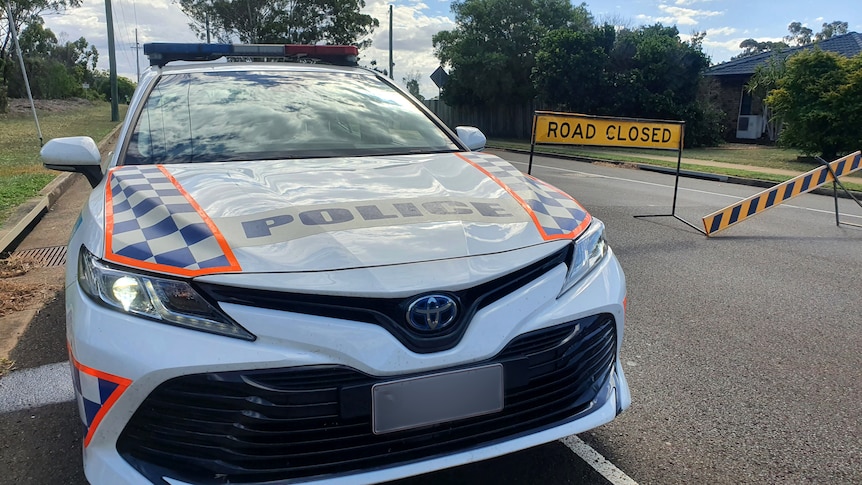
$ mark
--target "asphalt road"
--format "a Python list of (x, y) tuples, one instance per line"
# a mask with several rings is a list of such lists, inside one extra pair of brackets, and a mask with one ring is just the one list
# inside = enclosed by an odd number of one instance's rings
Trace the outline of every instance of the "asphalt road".
[[(539, 158), (533, 174), (570, 192), (607, 224), (609, 241), (626, 272), (629, 296), (628, 317), (622, 358), (633, 393), (633, 408), (613, 422), (581, 437), (639, 483), (681, 484), (708, 483), (862, 483), (862, 438), (859, 405), (862, 383), (862, 229), (835, 225), (832, 197), (805, 195), (707, 238), (673, 218), (635, 219), (634, 215), (671, 213), (673, 177)], [(699, 226), (701, 217), (761, 189), (683, 178), (676, 213)], [(862, 223), (862, 209), (846, 199), (840, 203), (846, 222)], [(526, 161), (526, 156), (508, 155), (508, 159)]]
[[(633, 392), (633, 407), (610, 424), (580, 436), (638, 483), (862, 483), (862, 438), (858, 400), (862, 393), (862, 228), (836, 227), (831, 197), (803, 196), (709, 238), (670, 217), (638, 219), (634, 215), (670, 213), (673, 176), (537, 157), (532, 173), (572, 194), (607, 225), (607, 236), (628, 277), (629, 306), (622, 360)], [(0, 415), (0, 483), (84, 483), (80, 464), (80, 426), (72, 403), (64, 403)], [(558, 484), (605, 483), (600, 476), (562, 444), (554, 443), (513, 455), (403, 481), (404, 485), (439, 483)], [(64, 360), (62, 306), (56, 301), (33, 325), (12, 354), (23, 367)], [(676, 213), (699, 226), (701, 217), (760, 189), (683, 178)], [(843, 220), (862, 224), (862, 208), (842, 200)], [(526, 162), (526, 155), (504, 154), (509, 160)]]

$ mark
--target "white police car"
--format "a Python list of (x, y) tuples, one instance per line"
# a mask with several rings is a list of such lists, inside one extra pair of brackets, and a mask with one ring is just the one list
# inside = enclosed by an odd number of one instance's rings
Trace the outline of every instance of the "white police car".
[(459, 129), (460, 139), (426, 109), (379, 74), (350, 66), (303, 62), (215, 62), (165, 66), (170, 61), (221, 57), (309, 57), (349, 65), (354, 47), (149, 44), (144, 49), (155, 65), (144, 75), (130, 105), (115, 152), (102, 166), (91, 138), (50, 140), (41, 153), (46, 167), (84, 173), (95, 187), (71, 238), (66, 283), (68, 345), (84, 434), (83, 450), (86, 478), (97, 484), (141, 483), (380, 482), (488, 458), (544, 443), (609, 422), (630, 404), (630, 394), (618, 358), (623, 332), (625, 289), (623, 272), (603, 238), (603, 225), (569, 196), (491, 155), (478, 153), (485, 139), (476, 129)]

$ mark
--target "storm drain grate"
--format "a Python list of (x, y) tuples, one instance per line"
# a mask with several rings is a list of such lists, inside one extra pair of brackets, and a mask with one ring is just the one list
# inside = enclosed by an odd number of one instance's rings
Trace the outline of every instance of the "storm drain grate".
[(42, 267), (47, 267), (62, 266), (66, 264), (67, 246), (55, 246), (51, 247), (39, 248), (16, 251), (12, 254), (13, 256), (31, 258), (39, 263)]

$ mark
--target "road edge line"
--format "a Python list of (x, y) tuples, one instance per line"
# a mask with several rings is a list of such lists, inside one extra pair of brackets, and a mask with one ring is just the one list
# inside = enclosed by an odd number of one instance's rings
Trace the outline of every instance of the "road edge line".
[(0, 379), (0, 414), (34, 408), (47, 405), (75, 401), (75, 393), (71, 378), (69, 361), (65, 361), (12, 371)]
[(612, 463), (582, 440), (575, 434), (559, 440), (604, 478), (613, 485), (637, 485), (637, 482), (623, 472)]

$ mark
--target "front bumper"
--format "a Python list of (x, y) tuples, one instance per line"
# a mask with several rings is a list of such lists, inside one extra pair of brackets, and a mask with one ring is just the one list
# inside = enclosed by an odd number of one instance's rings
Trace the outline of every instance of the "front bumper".
[[(505, 454), (593, 428), (611, 420), (630, 403), (628, 388), (618, 358), (623, 326), (624, 277), (614, 257), (609, 257), (579, 285), (557, 299), (563, 269), (553, 271), (476, 314), (461, 342), (449, 351), (419, 355), (405, 349), (389, 333), (374, 325), (225, 304), (223, 308), (238, 322), (260, 338), (255, 342), (246, 342), (139, 320), (92, 304), (74, 284), (67, 289), (70, 350), (79, 365), (128, 382), (94, 426), (91, 422), (84, 458), (86, 476), (93, 483), (151, 483), (139, 470), (144, 470), (155, 482), (161, 477), (171, 477), (166, 483), (202, 482), (200, 473), (177, 474), (177, 462), (162, 470), (146, 465), (154, 455), (141, 452), (155, 441), (170, 448), (170, 416), (148, 436), (147, 422), (159, 425), (157, 416), (165, 411), (158, 400), (170, 384), (200, 377), (227, 383), (232, 376), (260, 390), (262, 386), (253, 378), (263, 368), (289, 373), (302, 368), (346, 369), (356, 376), (377, 381), (499, 361), (517, 370), (524, 355), (511, 351), (526, 337), (602, 316), (612, 336), (598, 339), (609, 347), (597, 357), (593, 373), (580, 371), (568, 398), (563, 396), (544, 419), (528, 420), (536, 399), (544, 395), (530, 384), (518, 389), (507, 368), (507, 408), (518, 393), (524, 397), (519, 413), (473, 418), (485, 438), (476, 439), (459, 435), (462, 423), (409, 431), (407, 441), (383, 435), (391, 444), (408, 442), (407, 453), (372, 458), (353, 466), (322, 467), (305, 476), (288, 473), (248, 475), (254, 481), (286, 478), (295, 481), (323, 479), (346, 483), (378, 482), (418, 474)], [(564, 395), (556, 381), (571, 371), (565, 362), (578, 366), (586, 363), (577, 353), (585, 350), (578, 345), (550, 349), (536, 366), (547, 365), (551, 373), (540, 376), (541, 383)], [(262, 415), (260, 404), (274, 398), (264, 392), (244, 400), (251, 405), (238, 414)], [(186, 430), (175, 437), (177, 447), (197, 431)], [(504, 418), (512, 421), (496, 431), (488, 423)], [(438, 444), (424, 452), (412, 444), (424, 441)], [(284, 447), (260, 452), (283, 459)], [(360, 447), (374, 445), (367, 433), (360, 433)], [(220, 424), (240, 430), (248, 421), (233, 421)], [(215, 438), (236, 439), (224, 431), (213, 427)], [(228, 394), (238, 388), (228, 386)]]

